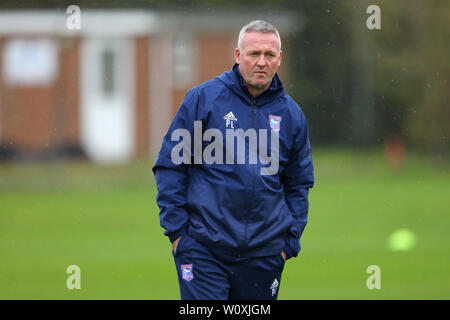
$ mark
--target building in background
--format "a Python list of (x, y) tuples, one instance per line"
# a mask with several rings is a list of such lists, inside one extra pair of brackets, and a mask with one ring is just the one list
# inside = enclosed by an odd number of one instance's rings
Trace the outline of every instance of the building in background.
[[(157, 12), (146, 10), (81, 10), (81, 29), (69, 30), (66, 25), (69, 14), (59, 11), (0, 11), (0, 143), (3, 154), (14, 154), (16, 159), (42, 159), (80, 153), (99, 163), (123, 162), (152, 155), (159, 150), (164, 135), (187, 90), (230, 69), (234, 62), (233, 50), (236, 46), (238, 32), (243, 25), (254, 19), (264, 19), (278, 27), (281, 34), (284, 50), (288, 45), (288, 40), (299, 28), (299, 22), (295, 15), (288, 12), (275, 12), (269, 15), (246, 12), (225, 12), (221, 13), (201, 12)], [(285, 51), (280, 73), (283, 80), (289, 64), (289, 50)]]

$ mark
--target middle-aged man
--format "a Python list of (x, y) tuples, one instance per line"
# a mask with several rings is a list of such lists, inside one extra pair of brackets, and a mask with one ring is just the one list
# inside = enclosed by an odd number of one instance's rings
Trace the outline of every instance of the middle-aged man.
[(190, 90), (187, 94), (163, 140), (162, 146), (153, 169), (158, 187), (157, 202), (160, 208), (160, 222), (172, 244), (182, 299), (277, 299), (283, 269), (286, 259), (297, 256), (300, 250), (300, 238), (307, 222), (309, 189), (313, 186), (313, 169), (307, 122), (302, 110), (285, 92), (277, 73), (282, 60), (281, 41), (277, 29), (267, 22), (256, 20), (243, 27), (239, 35), (238, 46), (235, 50), (235, 65), (231, 70)]

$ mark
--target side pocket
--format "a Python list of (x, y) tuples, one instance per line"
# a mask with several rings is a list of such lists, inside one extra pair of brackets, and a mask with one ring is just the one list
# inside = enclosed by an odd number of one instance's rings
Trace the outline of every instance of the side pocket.
[(182, 248), (182, 244), (183, 246), (184, 241), (187, 236), (186, 234), (185, 234), (181, 236), (179, 240), (177, 246), (176, 251), (175, 253), (172, 249), (172, 253), (175, 257), (180, 255), (180, 251)]
[(280, 262), (283, 267), (284, 267), (284, 266), (286, 262), (283, 257), (281, 253), (278, 255), (278, 257)]

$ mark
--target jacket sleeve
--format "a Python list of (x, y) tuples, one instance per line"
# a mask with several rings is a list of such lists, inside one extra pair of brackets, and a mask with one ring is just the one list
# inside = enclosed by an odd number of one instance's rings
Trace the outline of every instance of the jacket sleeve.
[[(167, 133), (163, 139), (162, 146), (152, 170), (155, 176), (158, 191), (156, 199), (158, 205), (160, 209), (159, 214), (160, 224), (165, 230), (164, 234), (169, 237), (171, 243), (186, 232), (189, 220), (189, 215), (186, 208), (187, 198), (188, 167), (192, 160), (192, 150), (189, 148), (192, 144), (194, 122), (196, 115), (198, 103), (198, 95), (194, 90), (190, 90), (187, 94), (174, 119), (171, 124)], [(189, 161), (184, 161), (181, 163), (172, 159), (172, 150), (178, 150), (185, 153)], [(180, 130), (189, 134), (189, 141), (184, 140), (176, 133)], [(175, 147), (181, 143), (186, 143), (182, 151)]]
[(300, 119), (296, 121), (300, 124), (296, 130), (294, 146), (291, 152), (290, 158), (283, 175), (282, 180), (287, 205), (294, 219), (294, 222), (288, 233), (285, 245), (284, 250), (288, 258), (297, 256), (301, 248), (300, 242), (300, 238), (307, 223), (309, 203), (308, 200), (309, 189), (313, 187), (314, 181), (313, 166), (307, 121), (304, 115), (299, 108), (300, 112)]

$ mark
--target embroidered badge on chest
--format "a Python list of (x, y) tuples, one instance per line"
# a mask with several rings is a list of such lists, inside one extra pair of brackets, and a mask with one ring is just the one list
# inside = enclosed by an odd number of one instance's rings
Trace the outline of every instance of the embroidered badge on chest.
[(269, 113), (269, 118), (270, 126), (273, 131), (278, 132), (280, 131), (281, 118), (280, 116), (270, 115)]

